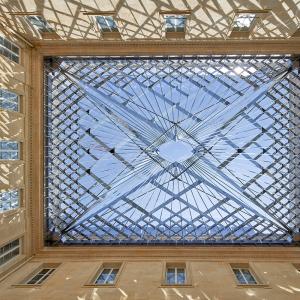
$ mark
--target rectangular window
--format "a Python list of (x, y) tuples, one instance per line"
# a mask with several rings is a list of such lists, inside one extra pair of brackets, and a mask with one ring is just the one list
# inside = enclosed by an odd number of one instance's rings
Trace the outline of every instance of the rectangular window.
[(19, 143), (15, 141), (0, 141), (0, 160), (18, 160), (19, 158)]
[(35, 274), (28, 280), (27, 279), (26, 284), (31, 285), (40, 285), (54, 272), (56, 268), (43, 268), (40, 270)]
[(178, 285), (182, 284), (186, 284), (186, 271), (184, 267), (167, 267), (166, 272), (166, 284), (173, 285), (179, 284)]
[(43, 16), (37, 16), (29, 15), (31, 16), (26, 16), (27, 21), (32, 25), (38, 29), (41, 33), (50, 33), (54, 32), (54, 31), (48, 23)]
[(185, 32), (186, 23), (187, 17), (184, 15), (168, 15), (164, 17), (165, 19), (166, 32)]
[(0, 194), (0, 212), (3, 212), (18, 208), (19, 207), (20, 199), (20, 194), (18, 190), (10, 190), (6, 191), (1, 191)]
[(118, 32), (118, 28), (116, 23), (112, 16), (96, 16), (96, 21), (102, 32)]
[(17, 63), (19, 63), (19, 48), (13, 43), (7, 39), (1, 36), (0, 37), (0, 54), (4, 56)]
[(237, 15), (234, 21), (233, 27), (233, 31), (249, 31), (256, 17), (256, 14), (252, 13), (241, 13)]
[(0, 88), (0, 108), (3, 109), (13, 111), (19, 111), (19, 97), (18, 95), (14, 93)]
[(257, 284), (257, 282), (254, 276), (251, 272), (249, 268), (233, 268), (233, 271), (239, 284), (251, 285), (255, 284), (253, 285)]
[(119, 268), (103, 268), (96, 280), (95, 279), (95, 284), (114, 284), (116, 280), (117, 275), (119, 271)]
[(0, 248), (0, 266), (3, 265), (14, 258), (20, 254), (20, 243), (19, 239), (17, 239), (5, 245)]

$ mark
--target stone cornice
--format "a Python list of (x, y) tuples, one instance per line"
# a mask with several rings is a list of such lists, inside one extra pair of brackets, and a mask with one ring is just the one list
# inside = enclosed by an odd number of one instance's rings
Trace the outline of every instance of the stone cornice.
[(188, 259), (213, 260), (227, 260), (231, 261), (244, 260), (255, 260), (294, 261), (292, 262), (300, 261), (300, 247), (265, 246), (180, 246), (102, 246), (67, 246), (63, 247), (45, 247), (36, 254), (36, 257), (41, 258), (68, 258), (73, 259), (104, 258), (118, 258), (149, 259), (183, 258)]
[(36, 42), (35, 45), (39, 52), (43, 55), (81, 55), (85, 56), (94, 55), (113, 55), (117, 56), (124, 55), (185, 55), (238, 54), (299, 54), (300, 50), (300, 39), (264, 40), (234, 40), (217, 40), (213, 41), (205, 40), (174, 40), (170, 41), (166, 40), (116, 41), (90, 40), (76, 40), (72, 41), (54, 40)]

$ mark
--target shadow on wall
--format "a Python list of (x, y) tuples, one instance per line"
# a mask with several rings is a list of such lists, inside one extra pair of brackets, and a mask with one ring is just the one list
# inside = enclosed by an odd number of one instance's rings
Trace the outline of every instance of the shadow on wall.
[(227, 37), (231, 27), (236, 10), (257, 10), (268, 9), (272, 11), (261, 19), (255, 29), (252, 38), (289, 38), (299, 25), (297, 13), (299, 12), (299, 0), (289, 0), (267, 1), (253, 1), (228, 0), (218, 1), (213, 0), (203, 1), (189, 1), (167, 0), (151, 1), (135, 0), (127, 1), (121, 0), (83, 1), (39, 0), (32, 1), (22, 0), (11, 0), (0, 3), (0, 12), (7, 25), (33, 38), (40, 38), (38, 31), (27, 23), (23, 17), (10, 15), (6, 12), (36, 12), (44, 15), (50, 25), (62, 39), (80, 39), (84, 38), (99, 39), (99, 32), (91, 22), (90, 17), (82, 13), (86, 12), (115, 11), (115, 19), (123, 39), (162, 39), (164, 22), (159, 11), (191, 10), (187, 26), (187, 39), (223, 39)]
[(5, 111), (0, 111), (0, 139), (3, 140), (23, 141), (24, 135), (23, 131), (24, 125), (24, 117), (18, 113)]
[(23, 84), (25, 81), (25, 72), (24, 67), (18, 64), (13, 62), (1, 55), (0, 56), (0, 76), (1, 80), (0, 83), (0, 87), (4, 87), (2, 88), (7, 89), (9, 88), (11, 91), (15, 91), (20, 94), (24, 94), (24, 89)]
[(24, 163), (21, 161), (1, 161), (0, 164), (0, 189), (6, 189), (11, 187), (18, 188), (23, 188), (24, 186)]

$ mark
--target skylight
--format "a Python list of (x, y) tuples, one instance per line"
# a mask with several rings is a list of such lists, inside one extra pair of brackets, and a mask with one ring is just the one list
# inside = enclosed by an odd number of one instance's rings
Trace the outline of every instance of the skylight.
[(35, 15), (37, 16), (29, 15), (31, 16), (26, 16), (26, 19), (42, 33), (49, 33), (54, 32), (54, 31), (48, 23), (44, 18), (44, 17)]
[(118, 28), (117, 25), (112, 16), (96, 16), (96, 20), (102, 32), (118, 32)]
[(45, 120), (45, 211), (47, 217), (47, 243), (75, 244), (80, 243), (119, 244), (161, 244), (276, 243), (290, 243), (294, 232), (298, 232), (299, 225), (297, 189), (300, 171), (298, 162), (299, 136), (299, 89), (297, 82), (299, 75), (291, 68), (292, 62), (290, 57), (272, 56), (228, 56), (212, 57), (113, 58), (53, 57), (45, 62), (46, 93)]
[(187, 17), (184, 15), (167, 15), (163, 18), (165, 18), (166, 32), (183, 32), (185, 31), (186, 21)]
[(241, 13), (236, 16), (233, 26), (233, 30), (236, 31), (249, 31), (256, 17), (257, 16), (253, 13)]

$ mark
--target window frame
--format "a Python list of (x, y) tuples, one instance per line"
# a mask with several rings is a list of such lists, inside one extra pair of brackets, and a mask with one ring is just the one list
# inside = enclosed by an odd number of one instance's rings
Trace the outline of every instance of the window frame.
[[(161, 20), (162, 28), (161, 33), (162, 31), (162, 36), (167, 39), (185, 39), (186, 37), (187, 32), (188, 34), (189, 23), (191, 12), (190, 10), (178, 10), (170, 11), (172, 10), (168, 11), (160, 11)], [(176, 30), (172, 31), (168, 31), (167, 28), (167, 17), (176, 17), (176, 16), (180, 17), (181, 16), (185, 18), (184, 26), (183, 31), (178, 31)]]
[[(166, 280), (166, 284), (171, 285), (181, 285), (186, 283), (186, 268), (182, 267), (177, 267), (179, 266), (170, 267), (170, 266), (166, 268), (166, 276), (165, 274)], [(174, 283), (168, 282), (168, 275), (172, 269), (173, 271), (174, 269)], [(183, 270), (184, 277), (184, 281), (183, 283), (179, 283), (178, 281), (179, 277), (178, 276), (179, 270)]]
[(18, 254), (9, 258), (9, 259), (2, 264), (0, 264), (0, 269), (4, 268), (9, 264), (17, 259), (21, 254), (22, 256), (23, 242), (21, 237), (17, 237), (19, 238), (14, 238), (14, 239), (7, 242), (1, 245), (0, 244), (0, 248), (2, 248), (6, 246), (15, 242), (16, 241), (18, 241), (18, 245), (13, 247), (14, 248), (8, 249), (10, 250), (1, 254), (0, 252), (0, 256), (1, 258), (6, 256), (8, 254), (12, 252), (17, 249), (18, 249)]
[[(21, 154), (21, 143), (20, 141), (6, 140), (0, 140), (0, 145), (1, 145), (2, 142), (10, 142), (17, 143), (17, 150), (13, 149), (8, 149), (4, 150), (0, 147), (0, 161), (17, 161), (22, 159)], [(17, 152), (17, 158), (12, 158), (4, 159), (6, 158), (1, 158), (2, 157), (2, 153), (14, 153)]]
[[(0, 190), (0, 196), (2, 192), (3, 193), (8, 193), (16, 191), (18, 193), (18, 197), (17, 201), (18, 199), (17, 207), (12, 208), (5, 210), (1, 210), (1, 207), (0, 210), (0, 214), (8, 214), (20, 208), (21, 206), (22, 200), (21, 202), (22, 192), (20, 188), (9, 188), (11, 189), (6, 189)], [(1, 197), (0, 200), (1, 202)], [(10, 201), (11, 203), (11, 200)]]
[[(119, 33), (118, 25), (115, 19), (114, 20), (114, 15), (103, 15), (99, 14), (94, 16), (96, 24), (98, 28), (101, 32), (102, 34), (109, 33)], [(107, 27), (103, 28), (102, 28), (100, 23), (98, 19), (103, 17), (106, 23)], [(114, 27), (110, 27), (109, 25), (109, 21), (108, 23), (107, 18), (111, 18), (113, 23)]]
[[(26, 15), (25, 18), (26, 22), (30, 24), (30, 26), (34, 27), (40, 34), (48, 34), (55, 33), (55, 31), (44, 16), (39, 14), (34, 15), (32, 14), (28, 15)], [(31, 22), (30, 18), (35, 18), (39, 23), (44, 25), (44, 27), (37, 25)]]
[[(121, 273), (125, 264), (124, 262), (103, 262), (93, 273), (93, 274), (89, 279), (84, 285), (84, 287), (116, 287), (117, 284), (119, 280), (120, 276)], [(118, 269), (115, 279), (113, 283), (96, 283), (97, 280), (100, 276), (104, 269)]]
[[(43, 268), (41, 269), (27, 280), (25, 284), (28, 285), (43, 285), (43, 284), (53, 273), (56, 269), (57, 268), (50, 267), (52, 268), (48, 267), (50, 268)], [(35, 277), (39, 276), (40, 274), (41, 276), (41, 278), (37, 279), (35, 284), (30, 282), (33, 281)], [(40, 273), (44, 270), (49, 270), (42, 274)]]
[[(250, 38), (250, 37), (259, 23), (261, 22), (263, 18), (267, 16), (270, 11), (269, 9), (264, 9), (262, 10), (236, 10), (235, 9), (233, 18), (231, 20), (231, 24), (227, 35), (228, 35), (229, 38)], [(251, 22), (249, 28), (245, 27), (247, 29), (240, 30), (234, 28), (239, 28), (234, 26), (240, 14), (241, 15), (245, 15), (248, 14), (253, 14), (254, 18)]]
[[(230, 263), (229, 266), (231, 274), (235, 283), (236, 287), (243, 288), (247, 288), (251, 287), (252, 288), (258, 287), (263, 287), (267, 288), (269, 287), (268, 285), (256, 271), (252, 265), (252, 263)], [(255, 284), (251, 283), (248, 283), (244, 284), (239, 282), (234, 271), (234, 269), (248, 269), (248, 270), (256, 282)]]
[[(165, 32), (168, 33), (173, 32), (177, 33), (181, 33), (186, 32), (187, 22), (187, 16), (185, 15), (164, 15), (165, 27)], [(167, 22), (169, 21), (168, 18), (173, 18), (175, 21), (176, 22), (180, 23), (181, 21), (184, 26), (178, 26), (178, 24), (175, 24), (173, 28), (173, 26), (169, 27), (168, 24), (171, 23), (171, 25), (173, 25), (172, 22)]]
[[(4, 39), (3, 40), (3, 46), (0, 42), (0, 49), (3, 48), (7, 50), (12, 56), (16, 56), (17, 57), (17, 61), (13, 60), (11, 57), (5, 55), (0, 52), (0, 56), (1, 54), (4, 58), (5, 57), (14, 63), (19, 64), (21, 64), (21, 49), (19, 45), (18, 45), (6, 36), (2, 34), (0, 34), (0, 38)], [(10, 49), (9, 49), (4, 45), (4, 41), (6, 41), (18, 49), (18, 54)]]
[[(252, 30), (256, 23), (258, 18), (259, 18), (257, 14), (252, 12), (239, 12), (235, 14), (232, 25), (232, 32), (249, 32)], [(239, 27), (241, 26), (235, 26), (240, 18), (246, 18), (246, 15), (250, 15), (254, 17), (252, 19), (250, 22), (249, 26)]]
[[(254, 275), (250, 268), (240, 267), (234, 267), (233, 270), (234, 273), (237, 281), (238, 281), (240, 285), (257, 285), (258, 283), (258, 281)], [(244, 270), (246, 270), (251, 276), (254, 282), (249, 282), (247, 278), (244, 273)], [(243, 283), (239, 281), (237, 276), (236, 272), (237, 270), (242, 277), (245, 282), (246, 283)]]
[[(2, 88), (0, 88), (0, 97), (1, 99), (1, 95), (4, 91), (4, 93), (10, 93), (15, 95), (17, 99), (17, 110), (8, 109), (4, 107), (1, 107), (1, 101), (0, 104), (0, 108), (1, 110), (16, 113), (21, 113), (21, 96), (18, 94), (10, 90)], [(4, 103), (5, 102), (12, 103), (16, 103), (9, 99), (3, 98), (3, 100), (0, 100)]]
[[(38, 288), (43, 286), (48, 283), (49, 279), (50, 278), (56, 273), (61, 263), (43, 263), (38, 267), (36, 268), (18, 283), (11, 286), (15, 287), (19, 287), (24, 288), (28, 287), (30, 288), (34, 287)], [(29, 282), (31, 280), (40, 273), (43, 269), (49, 269), (53, 270), (41, 283), (35, 284), (30, 284), (26, 282)]]
[[(184, 262), (180, 261), (182, 262), (165, 262), (163, 266), (162, 279), (162, 281), (161, 286), (164, 287), (193, 287), (191, 274), (190, 269), (190, 265), (188, 262)], [(184, 283), (168, 283), (167, 280), (167, 275), (168, 269), (172, 269), (173, 268), (180, 269), (184, 269), (185, 278), (185, 282)], [(177, 278), (176, 281), (177, 282)]]
[[(120, 40), (121, 38), (120, 28), (119, 23), (120, 22), (115, 19), (116, 14), (113, 10), (112, 12), (103, 12), (91, 13), (87, 13), (85, 14), (89, 16), (90, 21), (93, 26), (96, 33), (99, 38), (108, 39), (116, 39)], [(116, 30), (108, 31), (110, 30), (102, 30), (102, 26), (101, 28), (99, 21), (98, 23), (97, 17), (102, 17), (107, 18), (105, 17), (110, 17), (113, 19), (114, 23), (116, 26)]]

